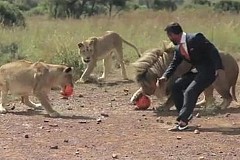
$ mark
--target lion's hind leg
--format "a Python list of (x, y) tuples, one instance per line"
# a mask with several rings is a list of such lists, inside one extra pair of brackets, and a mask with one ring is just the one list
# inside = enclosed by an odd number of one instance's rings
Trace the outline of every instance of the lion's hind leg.
[(37, 104), (31, 101), (30, 102), (29, 96), (22, 96), (22, 102), (26, 105), (34, 109), (38, 110), (42, 109), (42, 105), (39, 103)]
[(214, 87), (217, 91), (222, 97), (223, 98), (223, 102), (218, 106), (220, 109), (226, 109), (230, 104), (232, 100), (232, 96), (230, 92), (230, 89), (231, 87), (228, 82), (226, 78), (225, 72), (220, 72), (220, 73), (217, 78), (213, 84)]
[(214, 97), (213, 96), (213, 90), (214, 90), (213, 86), (210, 86), (204, 90), (203, 95), (203, 99), (199, 102), (197, 102), (196, 106), (199, 107), (206, 107), (213, 106), (213, 105), (215, 101)]
[(126, 75), (126, 70), (123, 58), (123, 53), (122, 48), (118, 48), (120, 49), (117, 49), (117, 55), (118, 63), (120, 64), (121, 68), (121, 73), (124, 80), (128, 80), (127, 73)]
[(1, 85), (0, 88), (1, 86), (0, 90), (1, 88), (1, 98), (2, 102), (0, 104), (0, 114), (4, 114), (7, 113), (6, 107), (5, 109), (8, 100), (7, 99), (8, 89), (6, 85)]

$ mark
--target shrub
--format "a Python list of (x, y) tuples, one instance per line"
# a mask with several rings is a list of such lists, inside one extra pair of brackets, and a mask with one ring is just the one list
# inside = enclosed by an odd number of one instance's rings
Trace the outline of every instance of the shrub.
[(2, 1), (1, 3), (0, 1), (0, 23), (4, 26), (10, 26), (8, 27), (15, 26), (21, 26), (25, 27), (26, 23), (25, 25), (25, 19), (23, 15), (19, 9), (13, 4), (10, 4), (10, 3), (6, 1)]
[(167, 0), (154, 0), (154, 4), (153, 9), (159, 10), (163, 10), (164, 9), (169, 11), (173, 11), (177, 10), (177, 6), (175, 2)]
[(221, 1), (215, 4), (214, 9), (220, 11), (227, 11), (239, 13), (240, 9), (240, 2), (236, 1), (226, 0), (222, 0), (224, 1)]
[(62, 47), (61, 49), (57, 51), (57, 53), (51, 61), (53, 63), (59, 64), (63, 64), (71, 67), (74, 67), (74, 78), (75, 80), (79, 79), (83, 72), (84, 65), (83, 64), (81, 61), (81, 59), (76, 51), (70, 50), (66, 48)]

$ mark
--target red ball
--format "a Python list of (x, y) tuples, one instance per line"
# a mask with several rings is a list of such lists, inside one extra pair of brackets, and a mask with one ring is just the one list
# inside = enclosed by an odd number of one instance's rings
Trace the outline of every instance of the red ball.
[(137, 105), (136, 109), (143, 110), (145, 110), (150, 107), (151, 103), (151, 101), (149, 97), (145, 95), (142, 95), (136, 102), (136, 107)]
[(72, 95), (73, 93), (73, 87), (71, 85), (67, 85), (64, 90), (63, 90), (61, 94), (64, 96), (68, 97)]

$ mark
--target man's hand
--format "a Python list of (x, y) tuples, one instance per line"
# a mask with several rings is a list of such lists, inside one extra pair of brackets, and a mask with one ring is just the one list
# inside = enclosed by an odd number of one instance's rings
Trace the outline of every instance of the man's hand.
[(158, 78), (156, 84), (157, 88), (158, 87), (163, 83), (167, 81), (167, 78), (162, 76), (163, 77)]

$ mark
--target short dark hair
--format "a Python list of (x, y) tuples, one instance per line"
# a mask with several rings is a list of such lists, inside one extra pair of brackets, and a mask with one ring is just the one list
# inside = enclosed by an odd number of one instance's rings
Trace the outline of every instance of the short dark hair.
[(163, 30), (166, 31), (168, 33), (170, 33), (179, 34), (183, 32), (182, 28), (179, 23), (175, 22), (171, 22), (173, 23), (168, 24), (166, 28)]

